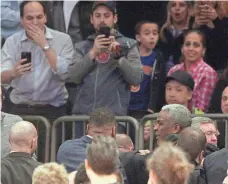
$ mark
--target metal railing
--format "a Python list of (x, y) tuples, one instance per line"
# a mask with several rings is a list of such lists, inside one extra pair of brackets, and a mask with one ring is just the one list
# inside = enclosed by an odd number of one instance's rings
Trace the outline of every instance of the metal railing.
[[(51, 148), (51, 161), (56, 161), (57, 149), (57, 143), (58, 145), (57, 138), (57, 125), (58, 127), (61, 123), (62, 125), (62, 142), (66, 141), (65, 140), (65, 124), (72, 124), (72, 137), (70, 138), (74, 139), (76, 135), (76, 131), (75, 133), (76, 127), (76, 123), (79, 122), (84, 122), (84, 126), (89, 119), (89, 116), (78, 116), (75, 115), (71, 116), (65, 116), (61, 117), (54, 121), (53, 125), (52, 126)], [(138, 150), (139, 146), (139, 141), (138, 143), (139, 137), (139, 133), (138, 135), (139, 129), (139, 124), (137, 120), (129, 116), (117, 116), (115, 117), (117, 122), (126, 122), (127, 124), (130, 123), (134, 126), (135, 132), (135, 149)], [(85, 125), (84, 127), (84, 135), (85, 133)], [(128, 129), (127, 132), (129, 132)]]
[[(85, 133), (85, 125), (88, 120), (89, 120), (89, 116), (65, 116), (61, 117), (56, 120), (55, 121), (51, 127), (51, 125), (49, 121), (45, 118), (41, 116), (36, 116), (26, 115), (21, 117), (23, 118), (23, 119), (31, 122), (37, 127), (38, 133), (39, 131), (39, 125), (43, 124), (45, 128), (45, 145), (44, 162), (49, 162), (50, 152), (51, 150), (51, 160), (54, 161), (56, 160), (57, 146), (57, 132), (57, 126), (61, 126), (62, 135), (61, 136), (62, 142), (66, 141), (65, 136), (65, 125), (71, 125), (72, 134), (71, 137), (73, 140), (76, 136), (76, 123), (79, 122), (84, 122), (84, 135)], [(148, 120), (153, 121), (157, 119), (157, 114), (153, 114), (151, 115), (147, 115), (142, 118), (139, 124), (138, 121), (132, 117), (128, 116), (116, 116), (116, 121), (119, 122), (126, 122), (127, 124), (127, 133), (129, 133), (128, 127), (129, 129), (129, 123), (133, 125), (135, 130), (135, 149), (137, 150), (144, 149), (144, 128), (145, 124)], [(228, 148), (228, 114), (203, 114), (201, 115), (192, 115), (192, 117), (199, 116), (209, 117), (210, 118), (214, 120), (227, 120), (225, 121), (218, 121), (218, 123), (225, 123), (225, 147)], [(153, 122), (151, 122), (150, 134), (149, 149), (151, 150), (153, 149), (154, 135)], [(38, 145), (36, 154), (38, 155), (40, 150)], [(50, 147), (51, 145), (51, 149), (50, 151)]]
[[(152, 115), (147, 115), (142, 118), (139, 125), (139, 150), (144, 149), (144, 131), (145, 123), (150, 120), (151, 121), (153, 121), (157, 119), (157, 114), (150, 114)], [(149, 149), (152, 150), (153, 148), (154, 137), (154, 133), (153, 122), (151, 122), (150, 125), (150, 134)]]
[[(45, 143), (44, 148), (45, 146), (44, 151), (44, 162), (49, 162), (50, 151), (50, 147), (51, 125), (49, 121), (44, 117), (40, 116), (28, 115), (23, 115), (25, 116), (21, 116), (23, 120), (29, 121), (29, 122), (33, 123), (37, 130), (37, 131), (39, 135), (40, 128), (39, 130), (39, 125), (37, 124), (43, 124), (45, 128)], [(40, 149), (39, 148), (39, 143), (37, 146), (36, 154), (38, 157)]]
[[(219, 121), (216, 123), (225, 123), (225, 148), (228, 148), (228, 114), (203, 114), (198, 115), (192, 114), (192, 117), (197, 117), (201, 116), (211, 118), (213, 120), (226, 120), (224, 121)], [(144, 149), (144, 130), (145, 124), (148, 120), (153, 121), (157, 119), (157, 115), (159, 114), (154, 114), (150, 115), (147, 115), (142, 118), (140, 122), (139, 129), (139, 149)], [(152, 150), (154, 145), (153, 146), (154, 139), (154, 135), (153, 122), (151, 122), (150, 127), (150, 134), (149, 149)]]

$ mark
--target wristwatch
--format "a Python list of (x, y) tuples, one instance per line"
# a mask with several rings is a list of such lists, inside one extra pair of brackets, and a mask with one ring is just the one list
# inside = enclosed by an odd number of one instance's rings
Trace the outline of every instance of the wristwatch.
[(51, 47), (47, 44), (45, 44), (45, 46), (43, 48), (44, 51), (46, 51)]

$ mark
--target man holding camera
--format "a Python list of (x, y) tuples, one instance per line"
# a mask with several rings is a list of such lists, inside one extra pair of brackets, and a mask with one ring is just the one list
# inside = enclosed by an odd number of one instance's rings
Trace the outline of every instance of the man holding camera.
[(23, 25), (24, 29), (8, 38), (2, 48), (5, 54), (2, 58), (1, 63), (1, 82), (3, 83), (10, 84), (13, 89), (10, 95), (10, 99), (13, 104), (10, 113), (21, 115), (40, 115), (46, 117), (51, 122), (60, 116), (65, 115), (65, 106), (68, 96), (68, 94), (65, 88), (65, 81), (67, 74), (69, 64), (72, 60), (74, 52), (73, 45), (71, 39), (67, 34), (55, 31), (45, 26), (46, 20), (47, 20), (45, 7), (43, 3), (38, 1), (23, 1), (20, 5), (21, 24)]
[(96, 33), (88, 37), (86, 40), (75, 45), (76, 51), (76, 55), (73, 62), (69, 67), (69, 74), (70, 80), (78, 85), (72, 113), (75, 114), (80, 114), (87, 115), (94, 109), (102, 107), (106, 107), (113, 111), (117, 115), (127, 115), (127, 110), (130, 98), (130, 85), (137, 85), (141, 82), (143, 73), (136, 41), (125, 37), (113, 28), (117, 22), (117, 17), (115, 3), (114, 1), (98, 1), (93, 4), (90, 20), (96, 31)]

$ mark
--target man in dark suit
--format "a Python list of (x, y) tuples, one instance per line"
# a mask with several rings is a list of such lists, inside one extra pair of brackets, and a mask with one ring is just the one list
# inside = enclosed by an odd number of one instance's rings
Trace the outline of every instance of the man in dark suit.
[[(57, 162), (64, 165), (69, 173), (70, 172), (77, 170), (81, 163), (85, 163), (84, 162), (86, 158), (86, 152), (88, 144), (91, 144), (93, 137), (99, 135), (110, 136), (115, 138), (116, 132), (116, 123), (115, 116), (113, 112), (106, 108), (100, 108), (91, 112), (89, 122), (87, 126), (86, 135), (78, 139), (70, 140), (67, 141), (62, 144), (59, 149), (57, 155)], [(124, 168), (123, 167), (119, 160), (118, 161), (118, 167), (120, 171), (123, 175), (125, 183), (128, 183), (127, 180)]]
[(204, 163), (204, 168), (206, 175), (207, 184), (217, 184), (222, 183), (226, 176), (227, 176), (228, 166), (228, 149), (226, 148), (225, 148), (211, 154), (205, 158)]
[(203, 159), (203, 154), (206, 147), (206, 137), (204, 133), (204, 132), (197, 128), (189, 127), (187, 128), (186, 128), (179, 134), (179, 138), (177, 141), (177, 146), (181, 148), (186, 154), (189, 159), (189, 162), (193, 164), (195, 167), (194, 171), (191, 173), (188, 184), (206, 184), (206, 179), (205, 172), (201, 165), (201, 163)]
[(32, 175), (34, 170), (40, 163), (34, 160), (31, 155), (34, 153), (37, 147), (37, 133), (36, 129), (32, 123), (24, 121), (21, 121), (12, 126), (9, 136), (9, 140), (11, 149), (11, 152), (6, 156), (1, 159), (1, 183), (4, 184), (17, 184), (21, 183), (26, 184), (31, 184), (32, 182)]
[[(159, 112), (158, 116), (157, 121), (154, 127), (156, 140), (159, 145), (162, 141), (167, 141), (167, 136), (171, 135), (172, 134), (169, 139), (172, 140), (174, 136), (174, 135), (179, 136), (178, 134), (187, 127), (191, 126), (191, 114), (190, 112), (185, 106), (177, 104), (171, 104), (163, 107), (161, 111)], [(147, 184), (149, 176), (148, 177), (148, 172), (146, 166), (146, 162), (145, 162), (148, 156), (153, 153), (147, 154), (143, 154), (139, 152), (129, 152), (127, 153), (121, 153), (120, 156), (121, 160), (123, 160), (123, 164), (130, 184)]]

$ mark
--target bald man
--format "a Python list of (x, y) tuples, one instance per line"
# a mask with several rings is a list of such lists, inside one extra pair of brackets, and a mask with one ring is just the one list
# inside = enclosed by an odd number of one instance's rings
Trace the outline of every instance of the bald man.
[(120, 152), (132, 152), (134, 150), (134, 146), (132, 141), (130, 137), (128, 135), (124, 134), (116, 134), (116, 141), (118, 148)]
[(4, 184), (17, 184), (21, 183), (26, 184), (31, 184), (32, 182), (32, 177), (33, 171), (40, 163), (34, 160), (31, 155), (34, 153), (37, 147), (37, 141), (38, 137), (37, 135), (37, 131), (35, 127), (32, 123), (25, 121), (21, 121), (12, 126), (12, 127), (9, 134), (9, 141), (11, 152), (6, 156), (1, 159), (1, 182)]

